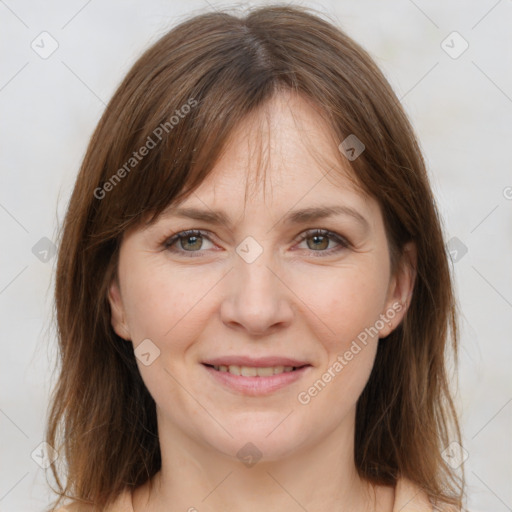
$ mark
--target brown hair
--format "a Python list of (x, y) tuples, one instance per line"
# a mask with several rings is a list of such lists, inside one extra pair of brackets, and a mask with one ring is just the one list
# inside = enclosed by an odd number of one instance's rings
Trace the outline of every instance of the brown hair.
[[(356, 407), (355, 463), (362, 478), (377, 484), (393, 484), (402, 476), (421, 486), (433, 502), (462, 505), (463, 479), (444, 462), (441, 453), (452, 440), (461, 441), (458, 420), (449, 389), (446, 356), (457, 356), (458, 329), (453, 285), (441, 225), (420, 149), (408, 120), (387, 81), (366, 52), (338, 28), (308, 8), (273, 6), (254, 9), (242, 17), (224, 11), (200, 14), (179, 24), (148, 49), (135, 63), (109, 103), (91, 139), (72, 194), (61, 234), (55, 289), (60, 369), (48, 416), (47, 442), (60, 452), (61, 458), (51, 467), (59, 496), (57, 506), (65, 496), (101, 507), (109, 505), (125, 488), (141, 486), (161, 468), (155, 405), (139, 374), (131, 344), (118, 337), (111, 326), (108, 287), (116, 273), (118, 252), (123, 233), (147, 220), (152, 223), (167, 205), (189, 195), (212, 170), (236, 125), (280, 90), (287, 89), (301, 94), (321, 109), (339, 143), (352, 133), (364, 143), (365, 151), (350, 164), (359, 185), (381, 205), (394, 270), (404, 245), (412, 240), (417, 246), (417, 275), (410, 306), (402, 323), (379, 345), (373, 371)], [(60, 479), (58, 465), (66, 461), (64, 484)]]

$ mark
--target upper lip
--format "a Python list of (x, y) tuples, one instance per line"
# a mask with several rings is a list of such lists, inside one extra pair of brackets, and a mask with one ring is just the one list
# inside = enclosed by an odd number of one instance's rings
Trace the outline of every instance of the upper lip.
[(306, 361), (302, 361), (295, 359), (286, 357), (274, 356), (270, 356), (258, 358), (247, 356), (222, 356), (203, 361), (202, 363), (215, 366), (222, 366), (220, 365), (229, 366), (234, 365), (252, 367), (268, 367), (283, 366), (300, 367), (310, 364)]

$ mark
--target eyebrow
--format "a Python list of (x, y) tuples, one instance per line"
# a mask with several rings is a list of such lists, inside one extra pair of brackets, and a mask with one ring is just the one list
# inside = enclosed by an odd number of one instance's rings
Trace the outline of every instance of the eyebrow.
[[(367, 231), (370, 227), (369, 222), (360, 212), (353, 208), (345, 205), (329, 205), (331, 206), (312, 207), (291, 211), (275, 224), (282, 222), (286, 224), (299, 224), (319, 220), (338, 215), (348, 216), (354, 219)], [(224, 225), (230, 228), (232, 227), (230, 220), (226, 213), (222, 211), (207, 210), (189, 207), (191, 208), (180, 208), (170, 209), (165, 213), (168, 215), (202, 221), (217, 225)]]

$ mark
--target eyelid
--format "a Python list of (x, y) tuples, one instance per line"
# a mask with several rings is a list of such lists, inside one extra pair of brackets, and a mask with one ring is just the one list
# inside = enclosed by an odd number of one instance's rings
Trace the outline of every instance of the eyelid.
[(343, 236), (333, 231), (323, 228), (312, 228), (305, 230), (298, 234), (294, 241), (302, 240), (308, 236), (312, 236), (316, 235), (323, 236), (329, 236), (338, 239), (342, 242), (349, 243)]
[[(183, 230), (170, 235), (167, 235), (164, 239), (161, 245), (165, 248), (171, 250), (170, 248), (181, 238), (185, 238), (188, 236), (195, 236), (199, 235), (203, 238), (207, 238), (210, 242), (214, 243), (212, 239), (212, 235), (209, 231), (200, 229), (189, 229)], [(178, 252), (199, 253), (205, 251), (175, 251)]]

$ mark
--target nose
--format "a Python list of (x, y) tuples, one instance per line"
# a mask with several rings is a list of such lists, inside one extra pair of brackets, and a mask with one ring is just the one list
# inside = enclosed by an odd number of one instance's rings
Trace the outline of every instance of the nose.
[(220, 312), (223, 323), (233, 329), (243, 331), (254, 336), (260, 336), (271, 333), (290, 324), (293, 318), (293, 292), (285, 285), (286, 281), (282, 275), (271, 267), (272, 256), (265, 254), (269, 251), (264, 251), (255, 261), (249, 264), (242, 258), (237, 256), (233, 268), (227, 276), (226, 293), (222, 302)]

